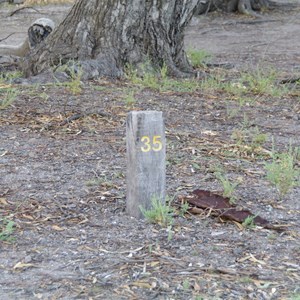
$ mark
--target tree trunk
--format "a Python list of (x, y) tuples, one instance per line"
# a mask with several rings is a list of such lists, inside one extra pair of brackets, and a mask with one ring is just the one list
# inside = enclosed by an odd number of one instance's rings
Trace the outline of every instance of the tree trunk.
[(24, 59), (23, 68), (27, 75), (37, 74), (51, 67), (64, 63), (69, 60), (78, 60), (85, 79), (101, 76), (121, 76), (125, 65), (128, 64), (136, 66), (148, 60), (156, 67), (165, 64), (170, 75), (181, 77), (191, 76), (193, 70), (188, 61), (184, 49), (184, 31), (195, 11), (198, 0), (77, 0), (66, 18), (48, 38), (35, 49)]

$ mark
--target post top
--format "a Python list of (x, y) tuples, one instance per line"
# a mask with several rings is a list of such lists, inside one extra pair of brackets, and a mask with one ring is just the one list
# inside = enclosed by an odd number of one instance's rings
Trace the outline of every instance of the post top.
[(151, 110), (147, 111), (132, 111), (128, 113), (130, 114), (134, 114), (132, 115), (141, 114), (162, 114), (162, 111), (158, 111)]

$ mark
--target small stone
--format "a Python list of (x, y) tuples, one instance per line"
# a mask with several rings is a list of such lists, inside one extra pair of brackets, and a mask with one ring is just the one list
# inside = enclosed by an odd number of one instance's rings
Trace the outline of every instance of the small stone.
[(30, 263), (32, 261), (32, 257), (29, 255), (27, 255), (24, 259), (24, 263)]

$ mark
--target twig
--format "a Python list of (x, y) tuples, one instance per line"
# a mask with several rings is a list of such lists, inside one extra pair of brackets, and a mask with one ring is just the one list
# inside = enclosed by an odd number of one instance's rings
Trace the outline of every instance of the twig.
[(279, 82), (280, 84), (295, 83), (300, 82), (300, 77), (295, 77), (297, 78), (292, 78), (284, 79)]
[(0, 39), (0, 43), (1, 42), (7, 39), (11, 36), (15, 34), (16, 33), (12, 33), (10, 34), (6, 37), (2, 39)]
[(274, 19), (258, 19), (254, 20), (250, 20), (234, 21), (229, 21), (225, 22), (225, 25), (236, 25), (240, 24), (247, 25), (257, 24), (271, 22), (280, 22), (280, 20)]
[(239, 275), (248, 276), (253, 278), (257, 278), (258, 276), (257, 274), (230, 268), (213, 268), (209, 267), (207, 268), (203, 267), (205, 268), (199, 268), (191, 270), (180, 271), (176, 271), (175, 274), (178, 275), (185, 275), (183, 276), (190, 275), (199, 275), (203, 274), (203, 272), (215, 274), (224, 274), (236, 276), (241, 276)]
[(58, 125), (63, 126), (71, 122), (79, 119), (85, 116), (85, 114), (83, 113), (77, 113), (67, 118)]
[(21, 7), (11, 12), (8, 16), (10, 17), (17, 13), (18, 12), (25, 9), (31, 9), (40, 14), (46, 14), (41, 12), (35, 8), (31, 6), (24, 6), (22, 7)]
[(81, 113), (77, 113), (67, 118), (58, 125), (63, 126), (73, 121), (77, 120), (81, 118), (89, 115), (93, 115), (95, 114), (99, 115), (103, 117), (110, 117), (110, 114), (105, 113), (100, 111), (90, 111), (92, 112)]

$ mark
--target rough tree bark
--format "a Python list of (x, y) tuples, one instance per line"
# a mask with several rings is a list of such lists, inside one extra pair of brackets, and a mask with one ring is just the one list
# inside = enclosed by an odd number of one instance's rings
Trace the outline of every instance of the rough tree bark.
[(148, 59), (156, 66), (161, 66), (165, 64), (170, 75), (180, 77), (190, 76), (194, 72), (187, 59), (184, 49), (184, 31), (197, 8), (198, 0), (77, 0), (69, 13), (64, 20), (48, 38), (25, 58), (23, 68), (27, 75), (37, 74), (53, 66), (64, 63), (69, 60), (78, 60), (85, 79), (101, 76), (121, 76), (125, 65), (130, 64), (136, 66)]

